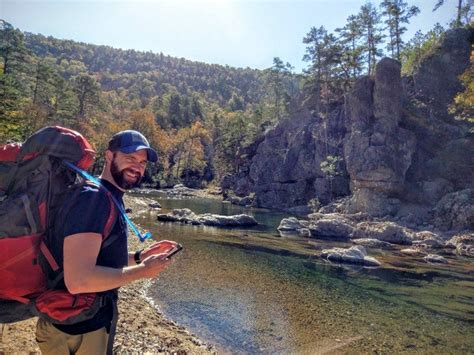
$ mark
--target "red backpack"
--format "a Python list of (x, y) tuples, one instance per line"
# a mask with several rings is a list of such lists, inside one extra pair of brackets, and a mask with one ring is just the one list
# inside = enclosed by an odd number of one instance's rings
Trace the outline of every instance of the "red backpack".
[[(82, 169), (88, 169), (94, 161), (95, 153), (88, 141), (78, 132), (62, 127), (56, 126), (43, 128), (31, 136), (22, 144), (8, 144), (0, 147), (0, 323), (9, 323), (37, 316), (43, 317), (54, 323), (70, 324), (92, 317), (104, 302), (104, 298), (95, 293), (75, 295), (70, 294), (65, 290), (55, 290), (54, 286), (62, 279), (62, 267), (56, 263), (48, 247), (48, 234), (53, 224), (53, 216), (70, 194), (77, 190), (76, 173), (63, 162), (69, 162)], [(117, 215), (116, 209), (111, 199), (111, 207), (104, 236), (108, 235)]]

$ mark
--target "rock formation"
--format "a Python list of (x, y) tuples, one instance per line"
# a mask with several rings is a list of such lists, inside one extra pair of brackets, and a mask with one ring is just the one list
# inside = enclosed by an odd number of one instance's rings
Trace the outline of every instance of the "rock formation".
[[(465, 123), (457, 121), (447, 111), (454, 97), (462, 88), (458, 78), (470, 64), (471, 45), (474, 37), (474, 30), (459, 29), (448, 32), (437, 50), (424, 58), (412, 76), (401, 77), (399, 62), (388, 58), (382, 59), (376, 66), (375, 77), (360, 77), (342, 105), (334, 105), (326, 121), (303, 106), (256, 141), (247, 154), (246, 169), (236, 176), (227, 178), (224, 187), (243, 197), (252, 193), (254, 206), (281, 209), (300, 208), (306, 206), (309, 200), (316, 198), (324, 205), (339, 196), (347, 196), (336, 208), (328, 207), (324, 210), (348, 213), (362, 212), (374, 216), (388, 216), (407, 225), (421, 224), (442, 229), (472, 229), (472, 192), (474, 185), (474, 137)], [(344, 157), (338, 168), (340, 173), (331, 185), (319, 166), (328, 155)], [(328, 229), (322, 225), (333, 225), (322, 221), (319, 226), (321, 231)]]

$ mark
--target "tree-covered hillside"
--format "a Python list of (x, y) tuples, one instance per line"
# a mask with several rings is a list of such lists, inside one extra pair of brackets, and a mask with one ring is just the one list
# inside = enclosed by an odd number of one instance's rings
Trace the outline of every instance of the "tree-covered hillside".
[[(361, 7), (359, 13), (349, 16), (345, 25), (330, 34), (323, 26), (313, 26), (301, 40), (307, 45), (304, 59), (309, 64), (303, 74), (294, 74), (292, 65), (276, 57), (273, 61), (273, 66), (265, 70), (259, 70), (201, 63), (154, 53), (120, 49), (46, 37), (39, 34), (25, 33), (0, 19), (0, 144), (10, 141), (21, 141), (40, 127), (57, 124), (80, 130), (101, 154), (109, 136), (120, 129), (133, 128), (143, 131), (160, 152), (160, 163), (146, 171), (148, 180), (169, 184), (183, 182), (189, 185), (201, 185), (240, 170), (248, 147), (279, 121), (292, 116), (291, 109), (301, 104), (310, 109), (313, 115), (323, 118), (322, 131), (327, 127), (331, 109), (341, 104), (357, 78), (363, 75), (373, 75), (374, 66), (384, 54), (401, 61), (404, 74), (410, 75), (424, 57), (433, 52), (445, 31), (439, 24), (426, 34), (419, 32), (410, 41), (404, 41), (402, 37), (411, 18), (419, 13), (418, 9), (402, 0), (385, 0), (377, 7), (369, 2)], [(464, 77), (466, 92), (459, 95), (451, 110), (464, 119), (472, 119), (472, 101), (470, 97), (469, 71)], [(469, 26), (471, 6), (461, 0), (454, 26)], [(100, 159), (95, 166), (96, 172), (100, 167)], [(438, 0), (436, 7), (442, 6), (443, 2)]]

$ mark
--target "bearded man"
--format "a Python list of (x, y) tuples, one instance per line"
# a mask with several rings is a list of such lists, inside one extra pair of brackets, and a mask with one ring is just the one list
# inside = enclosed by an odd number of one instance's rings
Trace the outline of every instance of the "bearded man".
[[(64, 270), (64, 286), (71, 294), (90, 293), (97, 293), (105, 295), (103, 304), (92, 318), (73, 324), (54, 324), (42, 319), (38, 319), (36, 337), (42, 354), (99, 354), (112, 353), (113, 340), (117, 315), (117, 292), (119, 287), (142, 278), (154, 278), (170, 264), (165, 254), (157, 254), (159, 242), (142, 251), (129, 253), (127, 243), (127, 226), (121, 213), (110, 214), (115, 207), (109, 194), (123, 207), (123, 195), (126, 190), (138, 186), (148, 162), (157, 162), (157, 153), (150, 146), (147, 140), (140, 132), (127, 130), (115, 134), (109, 142), (105, 157), (105, 166), (99, 179), (105, 188), (86, 184), (82, 186), (78, 194), (73, 194), (72, 201), (68, 201), (63, 205), (72, 207), (63, 209), (55, 220), (60, 222), (54, 226), (55, 247), (50, 251)], [(104, 245), (105, 240), (113, 241)], [(111, 224), (111, 214), (115, 218)]]

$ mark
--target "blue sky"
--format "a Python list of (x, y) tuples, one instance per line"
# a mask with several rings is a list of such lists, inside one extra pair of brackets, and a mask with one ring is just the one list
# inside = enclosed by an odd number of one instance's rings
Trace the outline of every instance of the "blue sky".
[[(103, 44), (118, 48), (155, 52), (202, 62), (263, 69), (271, 66), (273, 57), (278, 56), (286, 62), (290, 62), (298, 73), (308, 65), (302, 61), (305, 49), (302, 39), (312, 26), (324, 26), (330, 31), (345, 24), (348, 16), (357, 13), (365, 1), (361, 0), (174, 0), (122, 1), (112, 0), (92, 1), (76, 0), (48, 1), (0, 0), (0, 17), (21, 30), (44, 35), (96, 44)], [(446, 0), (446, 4), (436, 11), (431, 12), (436, 0), (407, 0), (408, 4), (418, 6), (422, 12), (408, 24), (407, 41), (418, 29), (427, 32), (437, 21), (444, 26), (455, 16), (457, 0)], [(378, 5), (381, 1), (372, 1)]]

